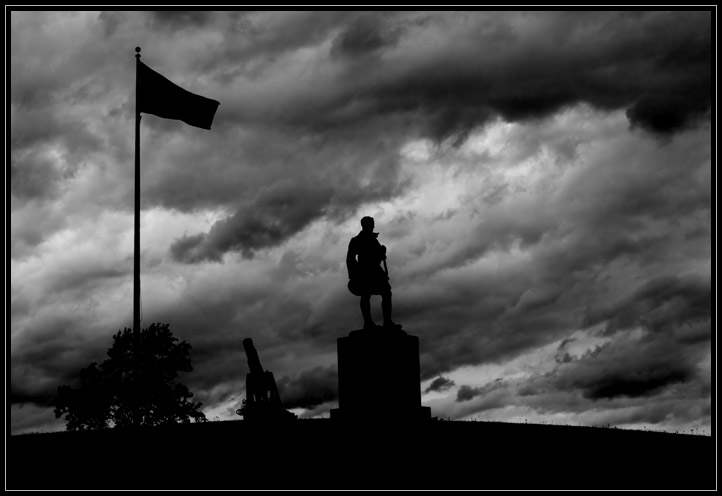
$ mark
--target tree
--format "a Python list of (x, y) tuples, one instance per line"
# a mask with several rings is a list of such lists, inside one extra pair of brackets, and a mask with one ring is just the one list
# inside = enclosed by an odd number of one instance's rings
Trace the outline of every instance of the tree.
[(80, 388), (76, 390), (67, 385), (58, 386), (58, 398), (56, 402), (55, 414), (56, 418), (66, 413), (66, 430), (79, 430), (107, 428), (110, 417), (110, 399), (105, 386), (102, 372), (96, 367), (98, 363), (94, 362), (80, 371)]
[(167, 324), (152, 324), (149, 328), (141, 330), (137, 340), (132, 330), (127, 328), (113, 336), (114, 343), (107, 353), (109, 357), (99, 366), (94, 362), (80, 371), (80, 387), (74, 390), (68, 385), (59, 386), (54, 410), (56, 418), (65, 417), (67, 430), (80, 430), (108, 428), (111, 422), (116, 426), (152, 426), (164, 424), (207, 421), (200, 409), (203, 404), (190, 401), (193, 395), (186, 386), (175, 381), (180, 372), (190, 372), (192, 368), (189, 356), (191, 347), (186, 341), (175, 343), (179, 340), (173, 336)]

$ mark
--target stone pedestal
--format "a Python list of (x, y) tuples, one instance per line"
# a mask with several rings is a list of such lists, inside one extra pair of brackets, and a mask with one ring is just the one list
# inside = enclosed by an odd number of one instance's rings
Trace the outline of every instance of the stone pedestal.
[(421, 406), (419, 354), (419, 339), (401, 330), (390, 330), (379, 328), (374, 330), (357, 330), (337, 340), (338, 352), (339, 408), (331, 411), (331, 418), (342, 420), (422, 420), (431, 418), (430, 408)]

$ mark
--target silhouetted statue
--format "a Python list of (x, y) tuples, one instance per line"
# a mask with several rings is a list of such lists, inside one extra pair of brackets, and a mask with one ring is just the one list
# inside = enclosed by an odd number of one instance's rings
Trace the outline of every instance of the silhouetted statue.
[(296, 419), (294, 414), (282, 408), (279, 392), (272, 372), (263, 370), (258, 355), (251, 338), (245, 338), (243, 342), (250, 371), (247, 375), (246, 384), (246, 398), (243, 402), (243, 407), (235, 412), (240, 415), (246, 420), (275, 420)]
[[(392, 304), (388, 270), (386, 266), (386, 247), (380, 244), (377, 238), (379, 234), (373, 232), (375, 224), (373, 218), (367, 216), (361, 219), (362, 231), (350, 241), (347, 254), (346, 261), (349, 278), (348, 289), (355, 295), (361, 297), (360, 305), (364, 323), (364, 329), (373, 329), (377, 327), (371, 316), (370, 299), (371, 295), (381, 295), (382, 299), (383, 327), (389, 329), (400, 329), (401, 325), (394, 323), (391, 319)], [(384, 267), (380, 267), (382, 262)]]

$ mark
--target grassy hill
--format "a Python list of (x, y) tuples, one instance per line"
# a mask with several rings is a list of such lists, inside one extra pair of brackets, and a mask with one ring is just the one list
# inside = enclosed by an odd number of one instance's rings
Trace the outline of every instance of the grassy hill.
[(430, 421), (424, 424), (381, 423), (346, 426), (325, 418), (277, 424), (252, 424), (242, 420), (182, 425), (138, 431), (66, 432), (11, 436), (7, 443), (6, 489), (716, 489), (716, 445), (713, 437), (600, 428), (487, 422)]

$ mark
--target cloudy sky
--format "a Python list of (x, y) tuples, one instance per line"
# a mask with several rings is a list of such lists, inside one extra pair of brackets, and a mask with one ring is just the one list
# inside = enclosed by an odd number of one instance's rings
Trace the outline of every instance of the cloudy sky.
[[(134, 116), (135, 46), (141, 46), (143, 62), (184, 88), (221, 102), (210, 131), (146, 114), (141, 125), (142, 201), (142, 323), (168, 322), (174, 335), (191, 344), (194, 370), (182, 377), (210, 419), (237, 419), (248, 369), (241, 340), (252, 337), (264, 367), (274, 372), (284, 403), (300, 416), (326, 416), (337, 404), (336, 339), (362, 326), (357, 297), (347, 292), (346, 250), (362, 216), (371, 215), (388, 253), (396, 322), (420, 339), (422, 403), (443, 418), (711, 431), (711, 356), (712, 14), (706, 12), (165, 12), (13, 12), (9, 15), (10, 183), (10, 397), (12, 432), (64, 429), (50, 406), (59, 384), (74, 384), (79, 369), (104, 358), (116, 331), (132, 325)], [(373, 312), (380, 322), (380, 297), (373, 297)]]

